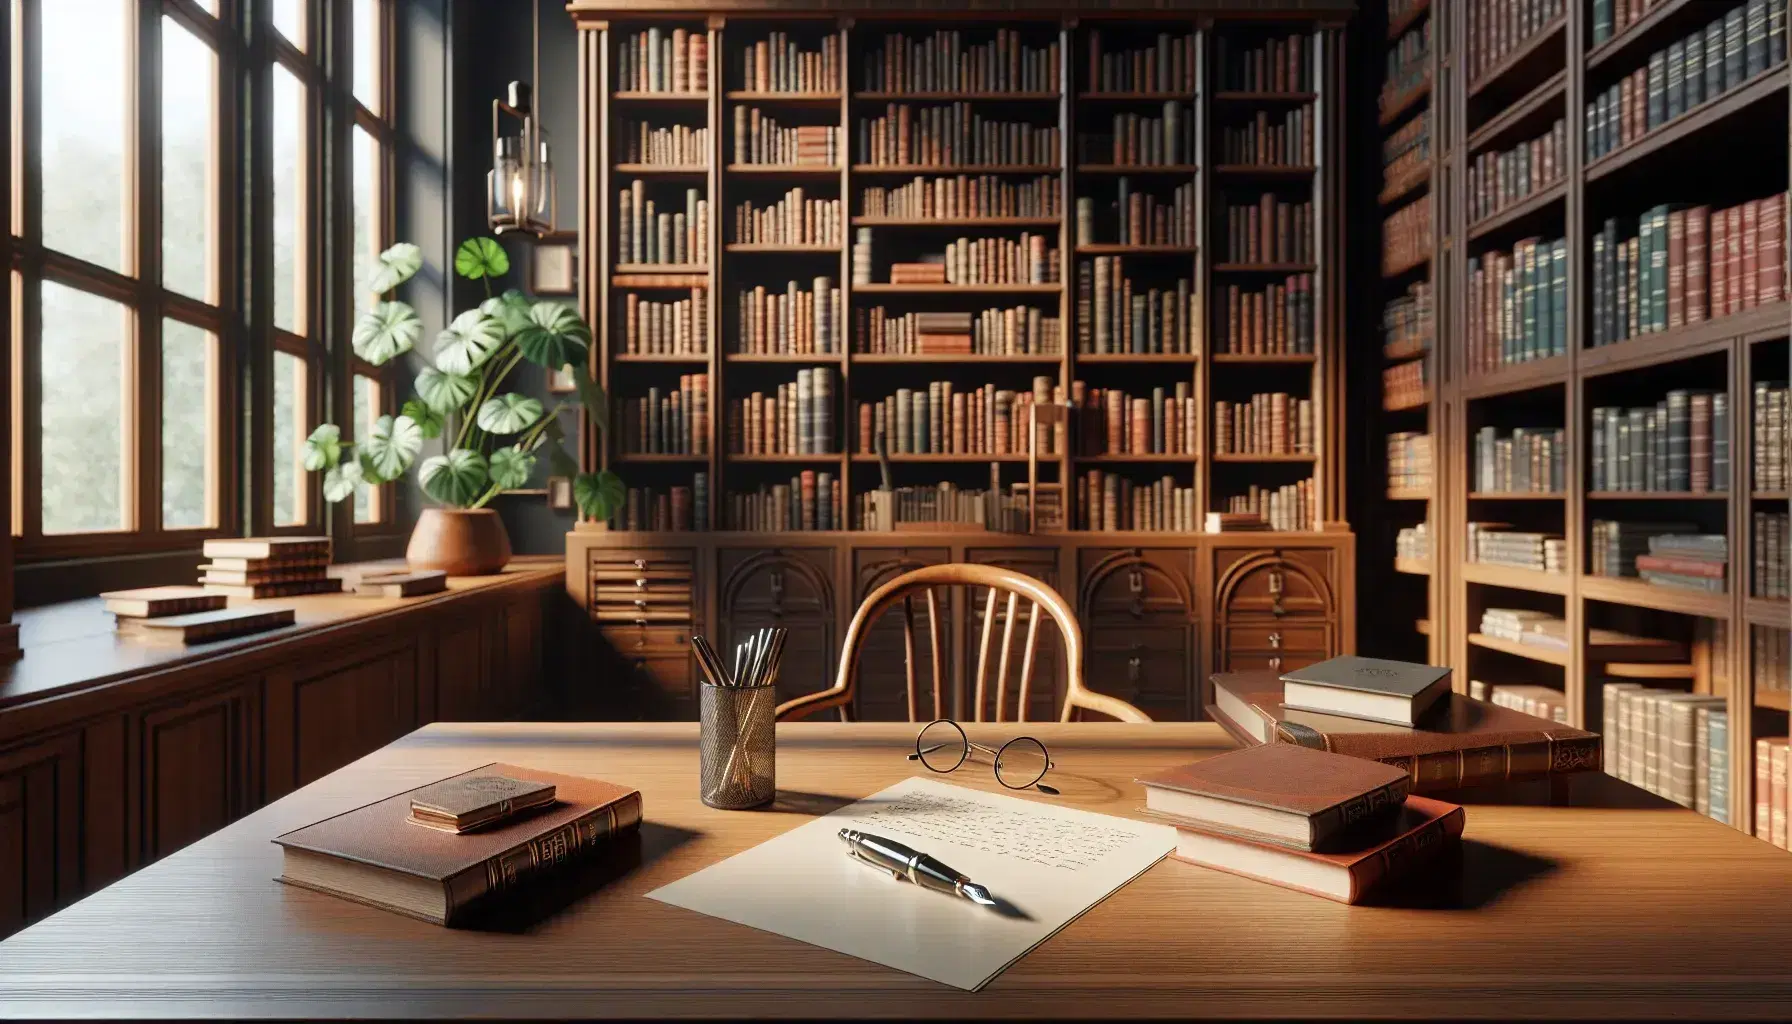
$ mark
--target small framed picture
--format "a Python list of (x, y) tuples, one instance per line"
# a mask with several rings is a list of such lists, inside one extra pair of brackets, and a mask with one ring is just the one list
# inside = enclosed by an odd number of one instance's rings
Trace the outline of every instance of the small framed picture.
[(531, 294), (541, 296), (576, 295), (576, 268), (577, 236), (570, 232), (557, 232), (542, 237), (531, 248), (528, 260), (529, 277), (528, 286)]
[(571, 393), (577, 390), (574, 374), (576, 370), (570, 363), (548, 373), (548, 389), (550, 393)]
[(555, 510), (568, 511), (572, 509), (574, 505), (571, 480), (563, 476), (554, 476), (547, 479), (547, 495), (550, 508)]

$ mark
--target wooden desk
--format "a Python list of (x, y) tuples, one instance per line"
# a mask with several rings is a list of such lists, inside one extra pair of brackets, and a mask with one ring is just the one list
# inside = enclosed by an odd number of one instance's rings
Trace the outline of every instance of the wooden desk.
[[(0, 944), (0, 1009), (9, 1014), (288, 1016), (772, 1016), (1469, 1015), (1785, 1017), (1792, 1004), (1792, 856), (1684, 809), (1470, 806), (1462, 862), (1422, 896), (1397, 907), (1349, 907), (1179, 863), (1162, 862), (1014, 965), (980, 993), (964, 993), (883, 967), (645, 899), (642, 893), (790, 828), (804, 815), (874, 792), (909, 773), (910, 725), (801, 723), (779, 726), (779, 809), (730, 813), (705, 809), (696, 798), (695, 724), (432, 724), (273, 803)], [(447, 930), (274, 882), (282, 856), (269, 837), (375, 798), (497, 759), (628, 782), (643, 789), (647, 818), (639, 867), (521, 934)], [(1135, 774), (1227, 748), (1227, 738), (1212, 724), (1026, 725), (1052, 748), (1064, 801), (1116, 814), (1135, 815), (1142, 799)], [(1597, 775), (1576, 780), (1576, 801), (1636, 793)], [(987, 772), (960, 770), (964, 784), (995, 786)], [(973, 737), (1001, 737), (1021, 727), (971, 727)]]

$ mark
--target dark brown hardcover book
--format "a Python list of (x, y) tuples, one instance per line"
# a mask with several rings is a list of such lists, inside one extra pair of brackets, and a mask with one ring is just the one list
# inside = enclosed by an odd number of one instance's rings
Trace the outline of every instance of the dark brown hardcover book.
[(410, 824), (412, 789), (282, 835), (273, 840), (285, 850), (280, 881), (440, 924), (448, 924), (477, 902), (500, 895), (550, 870), (598, 854), (610, 845), (608, 841), (638, 828), (642, 809), (640, 792), (617, 784), (503, 764), (487, 764), (456, 777), (496, 774), (528, 782), (553, 784), (556, 803), (489, 829), (458, 836)]
[(293, 624), (295, 615), (291, 609), (247, 608), (225, 608), (216, 610), (154, 618), (120, 618), (117, 627), (118, 635), (158, 645), (176, 646), (217, 640), (256, 633)]
[(353, 584), (353, 591), (357, 596), (397, 598), (418, 596), (445, 591), (447, 574), (439, 569), (363, 577)]
[(207, 582), (202, 587), (208, 592), (256, 600), (270, 598), (291, 597), (327, 593), (341, 592), (342, 580), (332, 577), (314, 579), (241, 585)]
[(223, 608), (228, 600), (224, 595), (211, 594), (196, 586), (161, 586), (107, 592), (100, 594), (105, 610), (117, 616), (129, 618), (158, 617), (209, 611)]
[(252, 570), (238, 570), (209, 563), (199, 565), (201, 583), (211, 583), (237, 585), (248, 585), (316, 580), (327, 576), (327, 567), (321, 565), (293, 566)]
[(1409, 774), (1418, 793), (1537, 778), (1557, 774), (1596, 770), (1601, 767), (1601, 739), (1598, 735), (1458, 694), (1448, 694), (1422, 728), (1384, 725), (1361, 720), (1281, 708), (1282, 683), (1275, 674), (1263, 671), (1219, 674), (1213, 678), (1214, 704), (1208, 707), (1210, 716), (1243, 744), (1293, 743), (1395, 765)]
[(1136, 779), (1146, 789), (1146, 808), (1197, 827), (1305, 850), (1333, 848), (1341, 837), (1397, 808), (1410, 792), (1411, 781), (1405, 772), (1391, 766), (1289, 744), (1274, 744), (1236, 750)]
[(291, 558), (265, 558), (211, 557), (208, 563), (211, 568), (223, 570), (255, 572), (277, 570), (306, 569), (321, 569), (329, 566), (328, 554), (321, 556), (311, 556)]
[(1753, 308), (1759, 302), (1759, 272), (1760, 268), (1758, 256), (1760, 200), (1752, 200), (1741, 205), (1741, 248), (1740, 263), (1741, 285), (1741, 309)]
[(511, 817), (555, 802), (557, 789), (553, 783), (518, 779), (496, 772), (480, 773), (445, 779), (412, 792), (410, 806), (411, 823), (451, 833), (459, 834), (494, 825)]
[(1466, 816), (1461, 806), (1423, 797), (1408, 797), (1399, 813), (1359, 848), (1342, 852), (1321, 853), (1293, 850), (1264, 842), (1187, 827), (1178, 827), (1178, 844), (1172, 858), (1350, 904), (1357, 903), (1380, 885), (1392, 884), (1460, 839)]
[(1786, 299), (1786, 209), (1787, 193), (1782, 192), (1761, 200), (1758, 224), (1758, 301), (1763, 305)]
[(1697, 323), (1706, 319), (1709, 296), (1709, 233), (1710, 209), (1706, 206), (1696, 206), (1685, 211), (1686, 252), (1684, 314), (1685, 323)]
[(311, 536), (307, 537), (225, 538), (204, 540), (202, 552), (206, 558), (237, 558), (294, 560), (321, 557), (327, 558), (332, 547), (329, 537)]
[(1284, 707), (1407, 726), (1419, 723), (1432, 705), (1449, 690), (1451, 669), (1413, 663), (1348, 655), (1330, 659), (1283, 674)]

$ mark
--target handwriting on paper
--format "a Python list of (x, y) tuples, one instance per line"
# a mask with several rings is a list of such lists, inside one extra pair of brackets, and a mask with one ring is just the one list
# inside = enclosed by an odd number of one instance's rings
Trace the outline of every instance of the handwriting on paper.
[(875, 832), (898, 832), (1067, 870), (1084, 869), (1138, 838), (1138, 834), (1107, 826), (1067, 820), (950, 795), (920, 793), (899, 795), (876, 803), (873, 808), (856, 816), (865, 830)]

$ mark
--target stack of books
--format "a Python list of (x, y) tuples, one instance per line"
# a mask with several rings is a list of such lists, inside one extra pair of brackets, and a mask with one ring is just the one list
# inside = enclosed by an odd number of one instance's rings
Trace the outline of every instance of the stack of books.
[(1494, 705), (1513, 709), (1534, 717), (1567, 724), (1567, 703), (1563, 693), (1545, 686), (1500, 684), (1491, 686), (1480, 680), (1471, 680), (1469, 686), (1470, 697), (1486, 700)]
[(1726, 591), (1725, 577), (1728, 559), (1727, 538), (1722, 534), (1661, 534), (1648, 537), (1648, 553), (1636, 556), (1635, 562), (1638, 576), (1651, 584), (1718, 593)]
[(227, 596), (201, 587), (183, 586), (162, 586), (110, 592), (100, 594), (105, 610), (115, 615), (117, 635), (153, 644), (179, 645), (244, 635), (292, 624), (294, 617), (292, 609), (226, 608)]
[(1411, 779), (1401, 768), (1290, 744), (1273, 744), (1229, 752), (1138, 779), (1146, 791), (1146, 810), (1171, 820), (1178, 828), (1176, 859), (1351, 904), (1359, 902), (1375, 888), (1403, 880), (1460, 838), (1465, 816), (1461, 806), (1410, 795)]
[(895, 284), (947, 284), (945, 258), (942, 254), (932, 256), (924, 255), (916, 262), (892, 263), (890, 269), (890, 283)]
[(1396, 557), (1423, 561), (1427, 561), (1431, 558), (1428, 524), (1420, 523), (1411, 527), (1404, 527), (1399, 530), (1396, 539)]
[(1504, 523), (1470, 522), (1468, 526), (1469, 561), (1558, 574), (1566, 571), (1566, 554), (1565, 539), (1558, 535), (1539, 532), (1511, 530)]
[(915, 352), (924, 355), (972, 354), (973, 315), (968, 312), (918, 312), (913, 315), (916, 343)]
[(1635, 683), (1609, 682), (1603, 685), (1604, 726), (1613, 751), (1613, 774), (1627, 782), (1706, 814), (1728, 816), (1728, 723), (1725, 697), (1645, 687)]
[[(1551, 613), (1529, 609), (1489, 607), (1483, 611), (1479, 631), (1485, 635), (1518, 643), (1530, 643), (1553, 647), (1549, 640), (1550, 630), (1546, 623), (1558, 623), (1564, 621)], [(1533, 628), (1541, 627), (1533, 634)]]
[(202, 551), (208, 561), (200, 566), (200, 584), (206, 593), (254, 600), (341, 591), (341, 580), (328, 574), (331, 551), (331, 539), (321, 536), (207, 539)]
[(1269, 525), (1259, 514), (1252, 512), (1207, 512), (1205, 519), (1205, 532), (1212, 533), (1262, 531), (1269, 529)]
[(1648, 553), (1650, 537), (1657, 534), (1673, 534), (1697, 529), (1692, 524), (1683, 522), (1625, 522), (1595, 519), (1591, 528), (1590, 574), (1599, 576), (1626, 577), (1635, 575), (1637, 556)]

